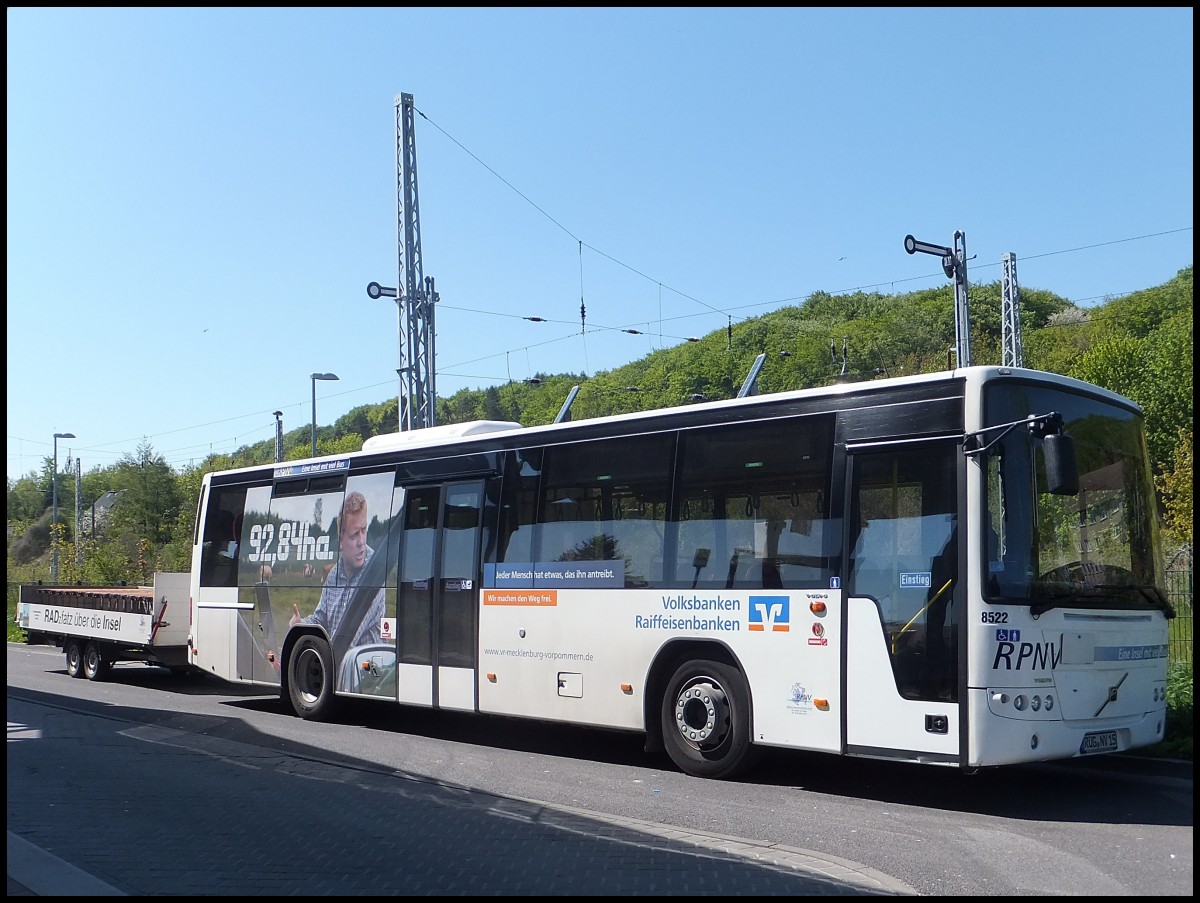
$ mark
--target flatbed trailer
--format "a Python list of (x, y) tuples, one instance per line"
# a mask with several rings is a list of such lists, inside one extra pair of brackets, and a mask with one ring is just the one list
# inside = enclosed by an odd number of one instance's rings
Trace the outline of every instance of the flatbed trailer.
[(189, 628), (189, 573), (155, 573), (152, 586), (63, 586), (21, 585), (17, 622), (25, 629), (27, 644), (54, 645), (64, 650), (68, 675), (96, 680), (103, 678), (112, 664), (125, 661), (139, 661), (181, 672), (194, 670), (188, 659), (187, 637)]

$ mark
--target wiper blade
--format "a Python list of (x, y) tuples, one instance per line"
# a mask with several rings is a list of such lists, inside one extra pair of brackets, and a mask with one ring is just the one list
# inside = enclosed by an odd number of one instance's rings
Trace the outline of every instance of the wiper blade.
[(1176, 618), (1176, 612), (1162, 592), (1154, 585), (1132, 584), (1097, 584), (1084, 587), (1065, 584), (1043, 584), (1037, 587), (1043, 599), (1030, 605), (1030, 614), (1036, 617), (1067, 602), (1079, 602), (1112, 599), (1113, 591), (1132, 591), (1140, 594), (1153, 606), (1162, 610), (1168, 619)]
[(1117, 589), (1124, 590), (1133, 590), (1144, 596), (1154, 607), (1161, 608), (1169, 620), (1178, 616), (1169, 601), (1159, 588), (1153, 585), (1137, 584), (1099, 584), (1095, 588), (1109, 590)]
[(1030, 605), (1030, 613), (1035, 618), (1067, 601), (1077, 598), (1080, 594), (1077, 587), (1064, 584), (1044, 584), (1038, 587), (1045, 598)]

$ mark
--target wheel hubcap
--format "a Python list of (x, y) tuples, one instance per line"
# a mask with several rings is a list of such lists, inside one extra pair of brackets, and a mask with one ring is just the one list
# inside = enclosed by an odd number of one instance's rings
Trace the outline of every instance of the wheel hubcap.
[(323, 665), (320, 657), (314, 650), (306, 649), (301, 653), (296, 671), (298, 679), (297, 688), (305, 703), (311, 705), (318, 701), (323, 690), (325, 681), (325, 674)]
[(719, 744), (727, 734), (729, 719), (729, 708), (726, 696), (721, 686), (709, 677), (699, 677), (687, 682), (680, 691), (675, 704), (676, 725), (685, 742), (697, 749), (711, 747)]

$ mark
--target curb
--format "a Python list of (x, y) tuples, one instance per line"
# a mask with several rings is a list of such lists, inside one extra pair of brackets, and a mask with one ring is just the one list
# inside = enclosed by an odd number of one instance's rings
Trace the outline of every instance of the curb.
[(15, 881), (27, 890), (28, 895), (85, 897), (92, 896), (123, 896), (128, 895), (86, 872), (8, 831), (7, 836), (7, 873), (10, 885)]

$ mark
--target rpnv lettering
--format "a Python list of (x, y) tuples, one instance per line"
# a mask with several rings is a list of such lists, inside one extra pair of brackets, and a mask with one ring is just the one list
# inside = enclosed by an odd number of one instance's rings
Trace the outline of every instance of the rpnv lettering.
[(1038, 643), (1001, 641), (997, 643), (996, 654), (991, 669), (1009, 671), (1026, 669), (1035, 670), (1053, 669), (1060, 663), (1062, 655), (1061, 649), (1053, 642)]

